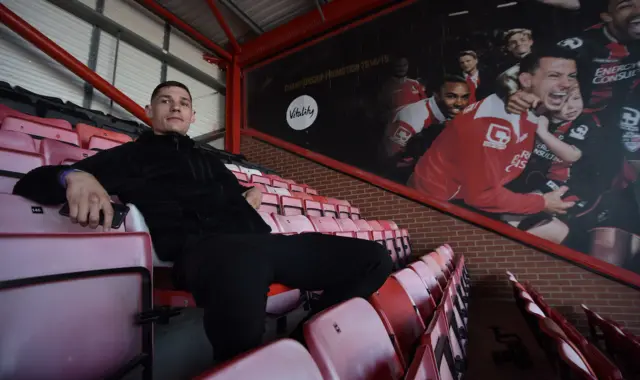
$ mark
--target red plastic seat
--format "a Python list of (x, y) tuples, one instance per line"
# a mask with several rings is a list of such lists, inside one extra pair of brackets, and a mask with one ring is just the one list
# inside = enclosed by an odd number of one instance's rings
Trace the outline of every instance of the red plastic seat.
[(259, 212), (260, 215), (270, 228), (272, 233), (277, 233), (281, 232), (279, 229), (279, 227), (271, 215), (271, 214), (264, 212)]
[(241, 171), (238, 165), (234, 164), (225, 164), (225, 167), (230, 171), (241, 172)]
[(465, 359), (468, 337), (466, 327), (458, 310), (454, 305), (454, 301), (450, 290), (450, 286), (448, 286), (444, 293), (443, 299), (441, 303), (443, 312), (446, 318), (453, 353), (454, 357), (458, 356), (462, 359)]
[(263, 193), (262, 196), (262, 200), (261, 205), (259, 211), (268, 213), (272, 214), (276, 214), (280, 213), (280, 203), (279, 196), (275, 194)]
[(304, 188), (304, 192), (306, 192), (308, 194), (314, 195), (318, 195), (318, 191), (308, 187), (309, 186), (305, 187)]
[(282, 214), (285, 215), (304, 215), (304, 208), (303, 203), (301, 199), (288, 196), (281, 196), (280, 198)]
[(340, 226), (343, 231), (354, 232), (360, 231), (358, 227), (353, 220), (349, 219), (337, 219), (336, 221)]
[(128, 135), (109, 130), (99, 128), (82, 123), (78, 123), (76, 126), (76, 130), (82, 147), (88, 149), (106, 149), (129, 142), (134, 140)]
[(272, 182), (271, 179), (268, 178), (260, 175), (254, 174), (250, 176), (250, 182), (256, 183), (260, 183), (271, 186)]
[(58, 141), (48, 139), (44, 139), (41, 143), (40, 149), (43, 156), (45, 165), (70, 165), (76, 162), (80, 161), (97, 153), (97, 151), (87, 150)]
[(309, 219), (315, 228), (317, 232), (332, 234), (338, 232), (342, 232), (341, 228), (334, 218), (330, 217), (321, 217), (309, 216)]
[(239, 182), (244, 183), (249, 183), (249, 179), (247, 175), (245, 173), (233, 171), (232, 172)]
[(289, 184), (286, 182), (282, 180), (278, 179), (270, 179), (272, 180), (272, 184), (271, 185), (275, 187), (287, 189), (288, 191), (289, 187)]
[(361, 214), (360, 209), (355, 207), (351, 207), (351, 209), (350, 218), (355, 220), (360, 219), (361, 219)]
[(426, 327), (423, 320), (417, 312), (411, 299), (397, 279), (393, 277), (389, 277), (382, 287), (370, 297), (370, 301), (378, 313), (393, 343), (402, 364), (405, 368), (408, 367), (412, 360), (420, 338), (425, 331)]
[(457, 373), (455, 367), (455, 359), (453, 355), (450, 338), (448, 332), (446, 317), (441, 310), (437, 310), (427, 328), (422, 340), (423, 344), (423, 348), (418, 350), (416, 354), (426, 355), (430, 355), (434, 363), (437, 370), (437, 376), (433, 379), (444, 380), (451, 380), (458, 379)]
[(569, 341), (560, 328), (552, 319), (544, 317), (538, 320), (541, 333), (549, 344), (547, 352), (552, 359), (558, 361), (560, 378), (598, 380), (597, 376), (586, 359), (575, 345)]
[(325, 380), (333, 380), (344, 379), (355, 380), (400, 379), (404, 374), (404, 370), (384, 327), (374, 308), (366, 301), (360, 298), (354, 298), (331, 308), (313, 317), (304, 327), (304, 335), (309, 351), (318, 365)]
[[(305, 191), (306, 185), (294, 184), (290, 184), (289, 189), (293, 192), (299, 192), (306, 193)], [(311, 195), (310, 193), (309, 195)]]
[(436, 305), (435, 301), (429, 292), (426, 286), (417, 273), (410, 269), (406, 268), (392, 275), (400, 284), (409, 296), (412, 302), (415, 306), (420, 316), (427, 326), (436, 310)]
[(2, 123), (2, 130), (14, 131), (28, 134), (34, 136), (38, 136), (44, 138), (48, 138), (63, 141), (78, 146), (79, 144), (79, 138), (75, 131), (71, 130), (71, 128), (63, 128), (49, 124), (44, 124), (38, 121), (32, 119), (18, 118), (10, 116), (4, 119)]
[(39, 379), (43, 378), (88, 379), (114, 375), (134, 359), (150, 368), (152, 361), (152, 327), (135, 323), (135, 315), (151, 309), (151, 242), (147, 233), (103, 233), (71, 224), (68, 218), (58, 215), (58, 207), (46, 207), (16, 196), (0, 194), (0, 301), (2, 305), (0, 332), (0, 345), (3, 349), (0, 371), (4, 377), (14, 379)]
[(9, 149), (22, 152), (31, 153), (37, 153), (36, 145), (32, 137), (27, 134), (19, 132), (6, 130), (0, 130), (0, 148)]
[[(254, 183), (245, 183), (247, 184), (240, 183), (248, 187), (254, 187), (258, 189), (261, 193), (268, 193), (266, 186), (264, 184)], [(241, 173), (239, 174), (243, 174), (245, 173)]]
[(273, 215), (276, 223), (279, 227), (279, 231), (286, 233), (296, 233), (313, 232), (317, 232), (314, 226), (311, 222), (306, 216), (302, 215), (287, 216), (281, 215)]
[(28, 121), (35, 123), (52, 127), (57, 128), (69, 130), (73, 130), (72, 125), (66, 120), (61, 119), (45, 118), (30, 115), (20, 112), (2, 104), (0, 104), (0, 124), (2, 124), (6, 118), (11, 117), (22, 119)]
[[(308, 216), (323, 216), (323, 212), (322, 205), (320, 202), (310, 199), (303, 199), (304, 206), (305, 210), (305, 214)], [(295, 194), (304, 194), (302, 193), (292, 193)]]
[(248, 168), (243, 166), (239, 166), (240, 170), (240, 172), (247, 174), (247, 175), (250, 179), (253, 175), (262, 176), (263, 176), (262, 172), (259, 170), (251, 168)]
[(372, 230), (373, 231), (383, 231), (386, 229), (376, 220), (369, 220), (367, 221)]
[(4, 172), (2, 177), (9, 177), (13, 179), (17, 179), (22, 175), (36, 168), (44, 165), (44, 160), (41, 155), (34, 153), (30, 153), (9, 149), (0, 148), (0, 169)]
[(262, 185), (266, 188), (267, 192), (272, 194), (276, 194), (280, 196), (286, 196), (290, 197), (292, 196), (290, 191), (285, 188), (274, 187), (272, 186), (261, 184)]
[(447, 279), (444, 272), (442, 270), (441, 266), (436, 262), (434, 258), (427, 255), (421, 256), (421, 261), (425, 263), (436, 277), (437, 280), (443, 289), (447, 284)]
[(424, 262), (420, 261), (417, 261), (410, 264), (409, 267), (417, 273), (422, 280), (437, 304), (441, 301), (443, 295), (443, 291), (435, 276), (428, 266)]
[(283, 339), (255, 350), (230, 361), (215, 369), (196, 378), (200, 380), (228, 380), (251, 379), (312, 380), (322, 380), (322, 376), (313, 359), (303, 346), (291, 339)]

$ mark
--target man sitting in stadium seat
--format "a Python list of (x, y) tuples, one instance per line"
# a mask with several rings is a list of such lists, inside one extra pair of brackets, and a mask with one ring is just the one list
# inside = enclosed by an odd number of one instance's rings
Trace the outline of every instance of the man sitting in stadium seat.
[(117, 195), (122, 202), (135, 204), (145, 218), (159, 259), (174, 262), (175, 283), (193, 293), (197, 305), (204, 308), (204, 324), (206, 333), (214, 348), (214, 356), (217, 361), (225, 360), (261, 344), (264, 327), (266, 296), (270, 284), (276, 282), (294, 288), (324, 291), (321, 298), (312, 307), (312, 313), (354, 297), (367, 297), (381, 286), (392, 270), (392, 262), (385, 248), (375, 242), (313, 233), (288, 236), (270, 234), (270, 229), (256, 211), (261, 201), (260, 191), (243, 187), (218, 159), (209, 152), (197, 148), (186, 134), (195, 117), (190, 92), (184, 84), (170, 80), (155, 87), (146, 111), (152, 122), (152, 130), (145, 132), (135, 141), (104, 151), (71, 166), (44, 166), (31, 171), (16, 184), (14, 193), (44, 204), (59, 204), (68, 200), (72, 222), (93, 228), (98, 227), (100, 214), (104, 213), (104, 229), (108, 230), (114, 214), (109, 195)]

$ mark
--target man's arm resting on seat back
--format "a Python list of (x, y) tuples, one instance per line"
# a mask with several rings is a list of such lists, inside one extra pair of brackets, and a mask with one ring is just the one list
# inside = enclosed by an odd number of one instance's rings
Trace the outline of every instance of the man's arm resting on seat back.
[[(92, 229), (97, 227), (101, 211), (105, 214), (104, 222), (105, 230), (109, 229), (113, 215), (113, 210), (110, 202), (109, 193), (116, 193), (121, 182), (117, 177), (127, 177), (122, 171), (130, 167), (130, 153), (134, 147), (132, 142), (109, 150), (100, 152), (71, 166), (62, 165), (56, 166), (44, 166), (33, 170), (26, 174), (14, 187), (13, 193), (30, 199), (40, 203), (50, 205), (63, 203), (65, 200), (69, 203), (71, 220), (84, 226), (89, 225)], [(75, 171), (67, 171), (70, 169), (78, 169)]]

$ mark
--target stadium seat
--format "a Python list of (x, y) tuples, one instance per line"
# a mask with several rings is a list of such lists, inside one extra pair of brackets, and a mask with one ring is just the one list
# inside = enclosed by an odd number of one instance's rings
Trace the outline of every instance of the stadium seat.
[(318, 314), (304, 325), (304, 335), (309, 351), (318, 365), (324, 380), (336, 380), (341, 379), (358, 380), (381, 379), (400, 379), (404, 374), (404, 370), (384, 327), (374, 308), (366, 300), (359, 298), (354, 298)]
[(6, 130), (0, 130), (0, 149), (8, 149), (22, 152), (31, 153), (37, 153), (36, 145), (32, 137), (27, 134), (19, 132)]
[(140, 233), (104, 233), (74, 225), (65, 217), (58, 215), (58, 207), (46, 207), (13, 195), (0, 195), (0, 289), (0, 301), (3, 306), (0, 312), (0, 374), (6, 379), (35, 379), (48, 378), (83, 379), (122, 376), (122, 371), (132, 361), (146, 366), (145, 379), (151, 379), (152, 330), (150, 325), (136, 325), (135, 316), (151, 310), (151, 275), (152, 257), (149, 235)]
[(79, 123), (75, 126), (80, 140), (81, 148), (90, 149), (105, 150), (132, 141), (131, 137), (125, 134), (119, 133), (105, 129), (94, 127), (83, 123)]
[(402, 364), (406, 368), (410, 365), (419, 341), (426, 328), (423, 320), (415, 308), (414, 304), (409, 296), (397, 279), (392, 276), (388, 278), (381, 288), (373, 294), (370, 298), (371, 303), (378, 313), (390, 337)]
[(289, 187), (289, 183), (286, 182), (280, 179), (275, 179), (271, 178), (271, 185), (274, 187), (287, 189), (288, 191)]
[(361, 216), (360, 209), (355, 207), (351, 207), (350, 218), (356, 220), (361, 218)]
[[(250, 187), (256, 188), (262, 193), (268, 193), (268, 191), (265, 185), (264, 184), (254, 183), (246, 183), (240, 182), (240, 184), (245, 186)], [(245, 173), (241, 173), (239, 174), (243, 174)]]
[(285, 188), (274, 187), (272, 186), (261, 184), (257, 184), (264, 186), (266, 190), (266, 192), (272, 194), (276, 194), (280, 196), (286, 196), (291, 197), (291, 192)]
[(280, 232), (279, 227), (276, 223), (271, 214), (264, 212), (259, 212), (260, 215), (267, 224), (271, 229), (271, 233), (278, 233)]
[(241, 184), (244, 183), (249, 183), (249, 179), (247, 175), (245, 173), (233, 171), (232, 172), (237, 179)]
[(577, 347), (567, 339), (566, 335), (564, 335), (561, 328), (551, 319), (542, 317), (539, 321), (539, 327), (540, 331), (544, 336), (544, 340), (549, 343), (547, 347), (543, 347), (554, 363), (558, 366), (559, 372), (560, 379), (581, 379), (598, 380), (597, 376), (585, 358)]
[(456, 368), (456, 361), (453, 355), (450, 338), (448, 332), (446, 317), (439, 308), (434, 315), (430, 323), (427, 327), (426, 331), (422, 340), (424, 344), (423, 349), (417, 351), (417, 354), (424, 355), (426, 354), (431, 355), (438, 373), (437, 379), (442, 380), (452, 380), (461, 378), (462, 368)]
[(258, 211), (274, 214), (280, 214), (280, 203), (279, 196), (275, 194), (263, 193), (262, 196), (262, 200), (261, 205)]
[(441, 300), (443, 295), (443, 291), (435, 276), (424, 262), (420, 261), (417, 261), (410, 264), (409, 267), (418, 274), (418, 275), (424, 283), (427, 288), (437, 304), (439, 304)]
[(314, 195), (318, 195), (318, 191), (308, 187), (309, 186), (305, 187), (304, 188), (304, 192), (306, 192), (308, 194)]
[(402, 240), (406, 256), (410, 259), (412, 255), (412, 250), (410, 242), (408, 229), (402, 229), (400, 230), (401, 232)]
[(26, 114), (13, 109), (5, 105), (0, 104), (0, 124), (3, 124), (7, 118), (11, 117), (24, 120), (26, 122), (30, 122), (61, 129), (69, 130), (69, 131), (73, 130), (72, 125), (67, 121), (62, 119), (48, 118), (44, 118)]
[(240, 166), (240, 172), (247, 174), (248, 177), (252, 177), (253, 175), (262, 176), (262, 172), (259, 170), (251, 168), (248, 168), (244, 166)]
[(271, 179), (268, 178), (261, 175), (253, 174), (251, 175), (250, 176), (250, 182), (256, 183), (260, 183), (271, 186), (272, 182)]
[[(319, 202), (312, 199), (302, 199), (304, 206), (305, 210), (305, 214), (309, 216), (323, 216), (323, 214), (322, 203)], [(295, 193), (295, 192), (292, 194), (304, 194), (302, 193)]]
[(301, 344), (289, 339), (283, 339), (252, 351), (228, 362), (217, 368), (196, 378), (198, 380), (228, 380), (251, 379), (308, 380), (322, 380), (322, 376), (314, 360)]
[[(433, 352), (428, 345), (421, 345), (416, 351), (415, 357), (407, 371), (405, 376), (405, 380), (454, 380), (453, 376), (450, 372), (445, 360), (443, 360), (444, 350), (440, 351), (443, 354), (438, 359), (441, 364), (445, 366), (439, 370), (436, 366), (436, 359)], [(443, 373), (442, 377), (439, 373)]]
[(281, 215), (273, 215), (275, 221), (278, 226), (280, 231), (286, 233), (295, 233), (316, 232), (314, 225), (311, 222), (306, 216), (302, 215), (287, 216)]
[[(151, 234), (145, 220), (142, 214), (135, 205), (131, 204), (126, 204), (129, 208), (129, 212), (128, 212), (124, 222), (124, 228), (126, 232), (135, 232)], [(155, 250), (152, 245), (152, 262), (154, 267), (171, 267), (174, 265), (170, 262), (163, 261), (156, 256)]]
[(239, 166), (235, 164), (225, 164), (225, 166), (229, 171), (236, 172), (241, 172)]
[(429, 292), (421, 278), (411, 269), (406, 268), (391, 275), (393, 276), (401, 285), (409, 296), (412, 302), (419, 314), (425, 324), (428, 325), (436, 309), (436, 305), (435, 301)]
[(447, 284), (447, 279), (439, 264), (435, 260), (434, 258), (427, 255), (421, 256), (421, 261), (425, 263), (429, 268), (434, 275), (435, 275), (436, 279), (443, 289)]
[(97, 151), (87, 150), (55, 140), (45, 139), (41, 141), (40, 150), (44, 158), (44, 165), (70, 165), (74, 163), (96, 154)]
[(314, 226), (317, 231), (323, 233), (329, 234), (333, 234), (339, 232), (343, 232), (340, 226), (337, 222), (333, 217), (325, 217), (309, 216), (308, 218)]
[(454, 356), (459, 356), (463, 361), (466, 355), (466, 350), (468, 339), (468, 334), (462, 319), (458, 312), (458, 310), (454, 305), (450, 290), (450, 286), (446, 288), (444, 294), (441, 304), (443, 313), (447, 321), (448, 330), (450, 334), (450, 339)]
[(288, 196), (280, 196), (280, 204), (283, 215), (304, 215), (304, 210), (303, 202), (301, 199)]
[[(289, 189), (293, 192), (299, 192), (306, 193), (305, 191), (306, 185), (294, 184), (290, 184)], [(309, 195), (311, 195), (310, 193)]]
[(14, 131), (24, 133), (42, 138), (46, 138), (63, 141), (74, 145), (79, 146), (80, 144), (78, 135), (70, 128), (62, 128), (57, 126), (53, 126), (49, 124), (44, 124), (36, 121), (8, 116), (3, 120), (1, 128), (3, 130)]

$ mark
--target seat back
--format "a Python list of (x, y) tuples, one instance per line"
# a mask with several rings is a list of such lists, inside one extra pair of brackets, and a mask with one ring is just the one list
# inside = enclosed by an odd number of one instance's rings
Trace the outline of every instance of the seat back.
[[(306, 215), (311, 216), (323, 216), (322, 209), (322, 205), (321, 203), (314, 200), (308, 199), (303, 199), (305, 210)], [(296, 194), (298, 193), (293, 193)], [(304, 193), (299, 193), (302, 194)]]
[(409, 296), (412, 302), (426, 326), (428, 324), (435, 311), (436, 307), (435, 301), (431, 296), (425, 284), (417, 274), (416, 272), (408, 268), (406, 268), (397, 272), (392, 275), (400, 284)]
[(366, 300), (359, 298), (355, 298), (337, 305), (313, 317), (304, 327), (304, 335), (309, 351), (319, 367), (324, 379), (328, 380), (349, 379), (357, 380), (378, 379), (398, 379), (403, 376), (404, 370), (384, 327), (374, 308)]
[(257, 349), (238, 358), (234, 359), (215, 369), (196, 378), (200, 380), (218, 380), (261, 379), (304, 380), (322, 380), (322, 376), (313, 359), (303, 346), (291, 339), (283, 339)]
[[(78, 123), (76, 126), (76, 130), (82, 147), (88, 149), (106, 149), (129, 142), (133, 141), (131, 137), (127, 135), (113, 131), (88, 125), (83, 123)], [(93, 147), (91, 147), (93, 139)]]
[(0, 130), (0, 148), (10, 149), (22, 152), (33, 153), (37, 153), (36, 147), (33, 138), (27, 134), (19, 132), (7, 130)]
[(239, 182), (244, 183), (249, 183), (249, 179), (247, 175), (245, 173), (233, 171), (232, 172)]
[(381, 225), (383, 229), (388, 230), (399, 230), (399, 229), (398, 225), (394, 222), (389, 220), (378, 220), (377, 222)]
[[(151, 309), (151, 249), (148, 235), (135, 233), (33, 234), (13, 234), (0, 227), (0, 302), (4, 305), (0, 309), (0, 372), (5, 379), (95, 379), (113, 376), (134, 360), (151, 365), (152, 345), (152, 326), (135, 324), (135, 315)], [(3, 208), (1, 216), (10, 211)]]
[(25, 174), (36, 168), (44, 165), (44, 160), (42, 156), (38, 154), (10, 149), (6, 149), (0, 148), (0, 170), (4, 171), (3, 177), (19, 178), (21, 174)]
[(368, 221), (367, 221), (369, 225), (372, 229), (374, 231), (383, 231), (385, 230), (381, 224), (376, 220), (370, 220)]
[(276, 233), (281, 232), (278, 225), (273, 218), (271, 214), (264, 212), (259, 212), (260, 215), (270, 228), (272, 233)]
[(280, 200), (281, 202), (281, 206), (282, 214), (287, 215), (301, 215), (304, 213), (304, 209), (303, 204), (301, 199), (295, 198), (288, 196), (281, 196)]
[[(138, 232), (150, 234), (150, 231), (142, 214), (136, 206), (132, 204), (126, 204), (129, 208), (129, 212), (128, 212), (124, 222), (124, 228), (126, 232)], [(161, 260), (157, 255), (152, 245), (152, 262), (154, 267), (172, 267), (174, 263), (170, 262)]]
[(318, 195), (318, 191), (307, 186), (305, 188), (304, 186), (304, 191), (308, 194), (314, 195)]
[(351, 207), (351, 210), (350, 215), (351, 219), (356, 220), (361, 219), (361, 216), (360, 209), (355, 207)]
[(283, 215), (273, 215), (275, 221), (278, 226), (280, 231), (286, 233), (297, 233), (312, 232), (316, 232), (314, 225), (311, 222), (306, 216), (302, 215), (287, 216)]
[(306, 194), (305, 191), (305, 186), (298, 184), (290, 184), (289, 189), (293, 192), (301, 192)]
[(446, 286), (447, 280), (445, 275), (440, 265), (435, 261), (434, 257), (427, 255), (421, 256), (421, 261), (425, 263), (429, 268), (435, 276), (437, 280), (440, 284), (443, 289)]
[[(591, 366), (598, 378), (604, 380), (623, 380), (624, 377), (619, 368), (593, 344), (588, 342), (586, 342), (581, 345), (575, 344), (581, 351), (587, 361)], [(567, 334), (572, 341), (571, 336)]]
[(340, 226), (343, 231), (356, 232), (360, 230), (354, 221), (350, 219), (337, 219), (337, 222)]
[(431, 322), (427, 327), (423, 340), (425, 345), (432, 354), (438, 373), (440, 380), (451, 380), (459, 378), (455, 374), (455, 364), (451, 348), (451, 344), (448, 332), (446, 317), (441, 310), (437, 310)]
[(261, 175), (256, 174), (252, 174), (250, 177), (251, 182), (256, 183), (260, 183), (271, 186), (272, 182), (271, 179), (268, 178)]
[(409, 267), (416, 272), (425, 284), (437, 305), (443, 297), (443, 291), (435, 276), (428, 266), (424, 262), (420, 261), (417, 261), (410, 264)]
[(63, 119), (49, 118), (44, 118), (31, 115), (20, 112), (4, 105), (5, 104), (0, 104), (0, 124), (2, 124), (6, 118), (11, 117), (22, 119), (31, 122), (62, 129), (70, 130), (74, 129), (69, 121)]
[(333, 217), (325, 217), (309, 216), (309, 219), (314, 226), (316, 231), (324, 233), (330, 233), (341, 232), (342, 230), (340, 226), (337, 222)]
[(248, 177), (252, 177), (253, 175), (262, 176), (262, 172), (259, 170), (251, 168), (243, 167), (245, 166), (240, 166), (240, 171), (243, 173), (247, 174)]
[(269, 194), (262, 193), (262, 202), (259, 211), (274, 214), (280, 213), (280, 206), (279, 195), (267, 193)]
[(417, 312), (411, 299), (397, 279), (393, 277), (389, 277), (382, 287), (370, 297), (370, 301), (380, 316), (395, 347), (402, 364), (406, 368), (410, 364), (418, 344), (419, 339), (424, 332), (426, 327), (422, 319)]
[(360, 220), (354, 220), (355, 223), (358, 228), (359, 231), (373, 231), (373, 229), (366, 220), (358, 219)]
[(80, 142), (77, 134), (71, 128), (67, 129), (43, 124), (39, 122), (13, 117), (6, 117), (2, 123), (2, 129), (12, 131), (26, 133), (30, 135), (62, 141), (78, 146)]
[(334, 218), (338, 218), (338, 213), (335, 205), (327, 203), (323, 203), (321, 204), (323, 216), (333, 217)]
[(262, 184), (257, 184), (265, 187), (268, 193), (275, 194), (282, 196), (286, 196), (291, 197), (291, 195), (290, 191), (285, 188), (271, 186)]
[(280, 179), (275, 179), (271, 178), (272, 182), (272, 186), (289, 190), (289, 183), (286, 182)]
[(52, 165), (71, 164), (82, 160), (96, 154), (96, 152), (91, 150), (87, 150), (58, 141), (49, 139), (44, 139), (41, 143), (40, 150), (44, 158), (45, 165)]

